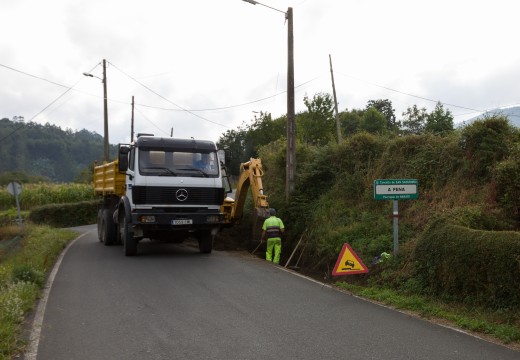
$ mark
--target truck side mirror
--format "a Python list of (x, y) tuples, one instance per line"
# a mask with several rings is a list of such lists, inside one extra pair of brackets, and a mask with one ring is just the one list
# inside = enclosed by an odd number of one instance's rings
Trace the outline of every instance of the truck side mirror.
[(225, 164), (230, 162), (233, 158), (231, 151), (229, 148), (221, 148), (223, 149), (218, 149), (217, 152), (220, 160)]
[(118, 168), (119, 172), (126, 172), (128, 169), (128, 154), (130, 150), (130, 148), (126, 146), (121, 146), (119, 147), (118, 158)]

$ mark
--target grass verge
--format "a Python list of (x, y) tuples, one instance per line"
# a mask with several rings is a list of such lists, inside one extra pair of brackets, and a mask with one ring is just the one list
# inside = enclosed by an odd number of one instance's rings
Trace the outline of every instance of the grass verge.
[(40, 293), (41, 288), (45, 282), (46, 275), (54, 264), (57, 258), (69, 241), (76, 237), (77, 233), (69, 230), (26, 224), (23, 230), (16, 226), (0, 227), (0, 360), (8, 360), (20, 353), (25, 345), (19, 337), (25, 316), (33, 308)]
[(488, 340), (502, 343), (518, 350), (520, 349), (520, 313), (513, 310), (509, 311), (495, 312), (486, 309), (470, 308), (461, 304), (446, 303), (429, 297), (403, 293), (392, 289), (376, 287), (368, 287), (339, 282), (334, 285), (354, 294), (403, 311), (409, 311), (419, 316), (433, 321), (451, 325), (487, 338)]

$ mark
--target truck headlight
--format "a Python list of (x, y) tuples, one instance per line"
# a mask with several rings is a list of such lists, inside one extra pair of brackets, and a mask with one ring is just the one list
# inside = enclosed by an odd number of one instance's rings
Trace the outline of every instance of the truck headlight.
[(155, 223), (156, 221), (156, 220), (155, 216), (151, 215), (143, 215), (139, 217), (140, 224), (141, 223)]
[(209, 223), (219, 223), (220, 221), (220, 215), (208, 215), (206, 218), (206, 222)]

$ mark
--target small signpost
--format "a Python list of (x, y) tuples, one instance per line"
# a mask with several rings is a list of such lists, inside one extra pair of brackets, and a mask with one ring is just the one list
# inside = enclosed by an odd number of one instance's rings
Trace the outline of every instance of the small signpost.
[(380, 179), (378, 180), (374, 180), (374, 200), (393, 200), (394, 248), (394, 257), (397, 257), (398, 251), (398, 200), (403, 200), (418, 199), (418, 179)]
[(15, 196), (16, 203), (18, 214), (18, 221), (20, 228), (21, 226), (22, 229), (23, 225), (21, 217), (21, 214), (19, 202), (19, 195), (22, 191), (22, 186), (17, 182), (10, 182), (7, 187), (7, 191), (12, 195)]

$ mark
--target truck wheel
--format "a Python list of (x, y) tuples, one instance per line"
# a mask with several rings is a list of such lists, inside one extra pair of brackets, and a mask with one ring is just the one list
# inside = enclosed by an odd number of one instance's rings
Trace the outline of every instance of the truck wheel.
[(97, 232), (99, 241), (103, 243), (104, 239), (102, 235), (102, 220), (103, 214), (102, 209), (99, 209), (97, 215)]
[(214, 238), (210, 231), (203, 231), (198, 234), (198, 238), (199, 248), (200, 253), (208, 254), (212, 252), (213, 242), (213, 238)]
[(101, 221), (102, 222), (101, 231), (102, 243), (103, 241), (106, 246), (110, 246), (114, 244), (116, 240), (116, 227), (113, 220), (111, 211), (108, 209), (103, 209), (102, 211), (103, 213)]
[(132, 232), (131, 227), (123, 213), (123, 215), (120, 218), (119, 224), (119, 228), (121, 237), (121, 241), (123, 242), (125, 256), (132, 256), (136, 255), (137, 251), (137, 241)]

